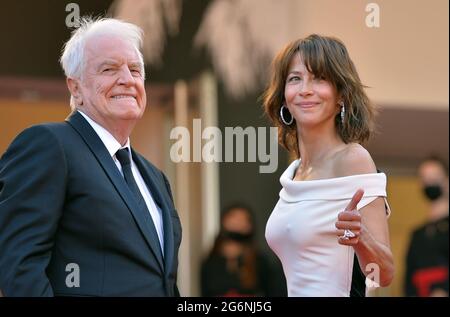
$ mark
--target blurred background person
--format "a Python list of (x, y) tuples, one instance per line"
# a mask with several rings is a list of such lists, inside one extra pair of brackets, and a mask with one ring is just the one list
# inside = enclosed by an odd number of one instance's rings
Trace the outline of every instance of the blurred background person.
[(255, 224), (254, 215), (251, 208), (242, 203), (238, 203), (230, 206), (222, 211), (220, 230), (210, 253), (201, 266), (201, 296), (286, 296), (282, 272), (276, 272), (275, 268), (267, 256), (258, 250), (255, 241)]
[(407, 296), (449, 296), (449, 278), (448, 274), (449, 266), (449, 190), (448, 167), (444, 161), (437, 157), (431, 157), (424, 160), (420, 165), (418, 169), (418, 173), (424, 194), (428, 201), (427, 219), (426, 223), (415, 229), (412, 235), (409, 248), (407, 255), (406, 268), (405, 291)]

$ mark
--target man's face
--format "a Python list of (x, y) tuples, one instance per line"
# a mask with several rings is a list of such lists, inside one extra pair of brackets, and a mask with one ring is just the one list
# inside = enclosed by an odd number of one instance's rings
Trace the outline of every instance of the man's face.
[(82, 103), (78, 108), (86, 113), (95, 121), (105, 127), (114, 127), (114, 125), (125, 120), (130, 120), (134, 121), (142, 117), (146, 106), (146, 96), (142, 71), (143, 66), (141, 64), (136, 50), (131, 43), (114, 36), (97, 36), (87, 40), (85, 48), (85, 65), (82, 65), (82, 76), (79, 85), (79, 90)]

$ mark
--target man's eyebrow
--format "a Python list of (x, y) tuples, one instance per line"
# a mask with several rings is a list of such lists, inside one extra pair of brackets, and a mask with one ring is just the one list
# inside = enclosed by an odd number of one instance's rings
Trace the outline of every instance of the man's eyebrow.
[(130, 62), (129, 65), (131, 67), (143, 67), (142, 63), (138, 61), (134, 62)]
[(119, 64), (116, 61), (112, 60), (106, 60), (101, 63), (100, 64), (98, 67), (100, 69), (104, 66), (115, 66)]
[[(100, 70), (104, 67), (107, 66), (111, 66), (115, 67), (120, 65), (120, 63), (114, 60), (106, 60), (102, 62), (101, 62), (98, 67), (98, 70)], [(127, 64), (129, 68), (130, 67), (134, 68), (138, 68), (140, 69), (144, 67), (142, 63), (138, 61), (132, 61)]]

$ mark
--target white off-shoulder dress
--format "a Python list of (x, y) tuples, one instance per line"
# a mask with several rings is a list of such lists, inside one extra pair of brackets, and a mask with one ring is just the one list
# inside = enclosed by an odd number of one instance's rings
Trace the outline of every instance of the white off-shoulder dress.
[[(300, 160), (295, 160), (280, 177), (282, 188), (279, 194), (280, 198), (267, 222), (265, 236), (269, 245), (281, 261), (287, 282), (288, 296), (315, 296), (342, 297), (349, 296), (352, 285), (353, 262), (355, 253), (353, 247), (340, 245), (337, 240), (335, 223), (339, 212), (343, 211), (350, 201), (357, 189), (361, 188), (365, 190), (363, 198), (357, 206), (358, 210), (369, 204), (378, 197), (386, 197), (386, 175), (382, 173), (363, 174), (337, 178), (306, 181), (293, 181)], [(388, 217), (390, 212), (389, 207), (386, 201)]]

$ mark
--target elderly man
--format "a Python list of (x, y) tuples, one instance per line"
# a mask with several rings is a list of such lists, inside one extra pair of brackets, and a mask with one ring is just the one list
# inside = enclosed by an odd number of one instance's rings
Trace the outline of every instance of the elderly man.
[(137, 26), (114, 19), (84, 19), (65, 46), (61, 59), (71, 97), (72, 114), (62, 123), (36, 125), (23, 131), (13, 142), (0, 160), (0, 289), (5, 296), (177, 296), (176, 276), (178, 263), (177, 257), (181, 238), (181, 225), (175, 209), (169, 184), (163, 173), (132, 149), (129, 137), (136, 123), (143, 115), (146, 105), (143, 57), (139, 50), (142, 32)]

